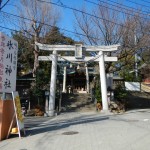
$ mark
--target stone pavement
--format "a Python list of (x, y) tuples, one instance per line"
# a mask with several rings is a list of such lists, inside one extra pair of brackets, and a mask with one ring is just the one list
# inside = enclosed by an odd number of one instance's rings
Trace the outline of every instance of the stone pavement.
[(114, 114), (102, 112), (103, 113), (92, 112), (80, 113), (82, 112), (63, 113), (42, 123), (37, 126), (33, 126), (27, 129), (27, 136), (20, 139), (17, 137), (6, 140), (0, 142), (0, 150), (150, 150), (150, 109), (144, 109), (142, 110), (135, 110), (129, 111), (123, 114)]

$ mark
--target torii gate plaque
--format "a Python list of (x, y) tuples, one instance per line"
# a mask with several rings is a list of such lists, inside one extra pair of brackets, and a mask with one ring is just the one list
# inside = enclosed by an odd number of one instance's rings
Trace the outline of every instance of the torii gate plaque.
[[(83, 48), (85, 51), (94, 52), (99, 52), (99, 57), (93, 61), (97, 61), (99, 62), (100, 72), (100, 80), (101, 86), (102, 102), (103, 110), (106, 111), (108, 110), (107, 90), (106, 79), (105, 66), (104, 61), (117, 61), (117, 57), (104, 57), (104, 56), (103, 52), (107, 52), (116, 51), (120, 45), (102, 46), (85, 46), (78, 44), (74, 46), (70, 45), (50, 45), (38, 43), (35, 44), (40, 48), (38, 49), (42, 50), (53, 51), (53, 54), (49, 56), (39, 56), (39, 58), (37, 59), (44, 61), (52, 61), (51, 74), (50, 90), (49, 103), (49, 107), (48, 114), (49, 116), (53, 116), (54, 115), (55, 103), (55, 97), (56, 85), (57, 65), (57, 61), (63, 61), (68, 60), (68, 61), (86, 62), (94, 58), (95, 57), (84, 57), (83, 58), (82, 53)], [(63, 58), (58, 58), (57, 52), (59, 51), (74, 51), (75, 53), (75, 57), (71, 56), (63, 56)]]

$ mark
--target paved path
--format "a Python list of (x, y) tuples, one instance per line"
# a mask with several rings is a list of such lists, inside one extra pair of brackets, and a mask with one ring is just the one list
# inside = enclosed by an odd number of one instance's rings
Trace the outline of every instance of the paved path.
[(69, 113), (65, 113), (53, 118), (49, 118), (49, 119), (34, 127), (32, 125), (28, 130), (28, 136), (21, 139), (17, 138), (11, 138), (7, 140), (0, 142), (0, 150), (150, 150), (150, 109), (146, 109), (144, 110), (129, 111), (124, 114), (116, 115), (118, 114), (103, 113), (89, 112), (83, 113), (79, 112)]

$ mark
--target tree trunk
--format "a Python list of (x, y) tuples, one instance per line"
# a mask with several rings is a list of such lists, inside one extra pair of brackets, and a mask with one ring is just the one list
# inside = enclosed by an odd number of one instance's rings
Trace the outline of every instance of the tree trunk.
[(33, 54), (34, 52), (34, 64), (33, 73), (33, 77), (36, 77), (36, 72), (39, 65), (38, 57), (39, 53), (38, 51), (34, 50)]

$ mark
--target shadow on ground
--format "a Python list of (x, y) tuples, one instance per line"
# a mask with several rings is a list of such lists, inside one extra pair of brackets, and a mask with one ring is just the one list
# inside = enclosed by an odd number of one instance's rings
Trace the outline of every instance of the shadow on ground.
[[(85, 116), (77, 117), (70, 119), (69, 120), (66, 116), (66, 119), (59, 121), (55, 120), (55, 119), (51, 121), (51, 118), (47, 117), (43, 118), (42, 117), (37, 119), (37, 118), (34, 119), (33, 117), (29, 118), (25, 121), (25, 126), (27, 129), (27, 136), (31, 136), (47, 132), (54, 132), (57, 130), (68, 128), (69, 126), (76, 125), (80, 124), (93, 123), (101, 121), (105, 121), (110, 119), (109, 115), (105, 116), (97, 116), (91, 115), (87, 115)], [(144, 109), (150, 108), (150, 93), (133, 92), (129, 92), (128, 94), (127, 103), (127, 109), (129, 110), (139, 109), (137, 111), (141, 112), (145, 112)], [(63, 108), (65, 105), (66, 110), (63, 112), (70, 112), (75, 111), (75, 113), (78, 106), (78, 108), (86, 106), (91, 103), (89, 100), (87, 103), (81, 103), (74, 108), (70, 107), (69, 106), (75, 103), (77, 103), (77, 95), (67, 95), (64, 97), (65, 101), (63, 101)], [(131, 112), (129, 111), (125, 112), (128, 113), (134, 113), (134, 111)], [(119, 121), (123, 121), (125, 120), (121, 120)], [(93, 103), (92, 101), (91, 102), (92, 104)], [(136, 112), (136, 110), (135, 111)]]
[(150, 108), (150, 93), (144, 92), (129, 92), (127, 98), (127, 109), (131, 109), (129, 110), (134, 109), (145, 109)]
[[(108, 120), (109, 118), (108, 116), (104, 117), (106, 116), (101, 116), (95, 117), (91, 115), (89, 116), (86, 115), (86, 117), (82, 116), (83, 117), (76, 117), (71, 119), (67, 119), (67, 118), (64, 120), (62, 120), (58, 122), (57, 120), (55, 121), (51, 121), (49, 120), (48, 122), (44, 122), (40, 124), (35, 126), (35, 127), (28, 128), (27, 132), (27, 136), (32, 136), (37, 134), (46, 133), (44, 132), (49, 132), (62, 129), (64, 128), (68, 128), (69, 126), (83, 124), (96, 122)], [(25, 126), (26, 128), (26, 123)]]

